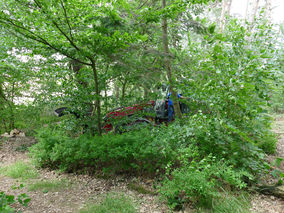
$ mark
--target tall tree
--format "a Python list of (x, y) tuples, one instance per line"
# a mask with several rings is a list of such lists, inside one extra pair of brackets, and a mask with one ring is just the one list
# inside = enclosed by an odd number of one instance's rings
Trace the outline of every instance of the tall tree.
[[(169, 49), (168, 34), (168, 29), (167, 18), (164, 16), (162, 19), (162, 39), (164, 50), (165, 55), (164, 58), (164, 66), (166, 70), (170, 88), (171, 96), (173, 103), (175, 114), (178, 118), (182, 118), (182, 114), (180, 108), (179, 103), (177, 100), (177, 93), (174, 88), (175, 85), (173, 80), (173, 76), (171, 68), (170, 53)], [(166, 0), (162, 0), (162, 8), (165, 9), (166, 7)]]
[(259, 4), (260, 0), (254, 0), (253, 5), (253, 7), (251, 19), (251, 23), (254, 23), (258, 9), (259, 9)]
[(67, 2), (63, 0), (52, 1), (46, 0), (24, 0), (20, 1), (12, 0), (5, 1), (1, 0), (0, 5), (1, 9), (0, 16), (0, 23), (9, 30), (14, 35), (24, 38), (29, 46), (35, 50), (35, 46), (30, 44), (37, 43), (37, 48), (45, 48), (51, 51), (65, 56), (76, 62), (92, 68), (95, 93), (94, 97), (96, 106), (97, 128), (100, 135), (102, 133), (101, 124), (101, 100), (99, 80), (99, 72), (97, 62), (99, 58), (118, 51), (124, 48), (130, 43), (134, 42), (139, 39), (139, 35), (135, 34), (131, 35), (121, 28), (123, 19), (117, 9), (125, 6), (127, 11), (127, 5), (126, 1), (107, 3), (110, 1), (88, 0), (84, 0), (80, 1), (74, 0)]
[(223, 0), (222, 3), (222, 10), (220, 20), (220, 27), (221, 31), (223, 31), (225, 23), (226, 16), (229, 15), (230, 15), (231, 6), (232, 2), (232, 0)]
[(265, 16), (269, 22), (270, 20), (271, 22), (272, 8), (272, 0), (265, 0)]
[(246, 5), (245, 18), (245, 20), (248, 20), (249, 16), (249, 10), (250, 0), (247, 0)]

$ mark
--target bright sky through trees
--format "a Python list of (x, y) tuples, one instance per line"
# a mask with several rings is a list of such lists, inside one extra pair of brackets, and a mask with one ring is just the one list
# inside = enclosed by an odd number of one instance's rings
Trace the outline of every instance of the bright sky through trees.
[[(272, 16), (273, 22), (278, 23), (280, 23), (284, 21), (284, 0), (272, 0)], [(249, 0), (233, 0), (232, 4), (231, 13), (233, 15), (239, 15), (243, 17), (245, 17), (246, 8), (247, 2)], [(260, 6), (264, 5), (265, 3), (265, 1), (264, 0), (260, 0)], [(249, 1), (252, 2), (252, 0)]]

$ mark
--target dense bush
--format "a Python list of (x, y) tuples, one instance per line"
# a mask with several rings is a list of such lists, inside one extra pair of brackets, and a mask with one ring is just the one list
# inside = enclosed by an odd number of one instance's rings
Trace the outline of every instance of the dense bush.
[(111, 168), (114, 172), (137, 171), (137, 172), (142, 171), (154, 172), (158, 168), (162, 168), (170, 161), (175, 159), (174, 148), (169, 144), (163, 144), (165, 141), (154, 138), (150, 130), (146, 129), (126, 133), (121, 135), (117, 134), (115, 135), (109, 134), (102, 136), (89, 136), (83, 135), (77, 138), (66, 137), (63, 132), (57, 130), (45, 129), (39, 132), (38, 137), (39, 142), (30, 149), (31, 154), (39, 166), (49, 166), (55, 168), (57, 167), (63, 170), (70, 171), (74, 171), (79, 170), (85, 167), (102, 168)]
[(184, 161), (184, 165), (178, 168), (171, 172), (170, 178), (166, 178), (163, 182), (160, 191), (163, 197), (167, 200), (170, 207), (175, 208), (180, 208), (183, 204), (189, 202), (205, 206), (211, 206), (213, 199), (219, 196), (219, 190), (226, 185), (232, 187), (238, 188), (240, 189), (246, 186), (246, 184), (243, 180), (243, 176), (252, 177), (246, 172), (241, 170), (239, 171), (235, 170), (229, 163), (223, 160), (217, 161), (216, 158), (210, 155), (206, 157), (199, 161), (192, 160), (190, 163)]
[[(146, 128), (121, 134), (108, 134), (101, 136), (82, 135), (76, 138), (67, 136), (65, 132), (57, 128), (52, 129), (46, 128), (39, 131), (37, 137), (38, 143), (30, 148), (30, 153), (38, 166), (56, 168), (66, 171), (79, 171), (86, 168), (90, 171), (98, 170), (116, 173), (128, 172), (137, 173), (166, 175), (164, 180), (161, 184), (160, 191), (163, 196), (173, 208), (181, 206), (188, 201), (200, 205), (210, 206), (220, 195), (218, 191), (227, 186), (232, 189), (239, 189), (245, 187), (247, 183), (251, 183), (265, 169), (264, 151), (273, 150), (274, 144), (274, 138), (267, 135), (271, 140), (266, 143), (250, 131), (245, 131), (233, 125), (229, 120), (221, 119), (200, 112), (167, 126), (161, 126), (150, 129)], [(265, 131), (258, 130), (258, 134), (266, 135)]]
[[(134, 171), (138, 172), (147, 171), (152, 173), (159, 169), (163, 170), (170, 164), (174, 167), (179, 166), (184, 152), (193, 153), (198, 156), (200, 160), (212, 153), (220, 159), (225, 159), (237, 169), (244, 169), (251, 173), (257, 174), (263, 169), (264, 155), (264, 151), (270, 153), (274, 151), (276, 141), (269, 131), (258, 129), (255, 134), (248, 130), (247, 132), (233, 125), (230, 121), (216, 118), (210, 115), (206, 115), (198, 113), (172, 125), (159, 127), (151, 129), (144, 128), (138, 131), (133, 131), (122, 134), (108, 134), (101, 136), (93, 136), (83, 135), (77, 138), (69, 137), (62, 131), (57, 129), (43, 129), (38, 133), (37, 137), (39, 141), (30, 151), (33, 157), (40, 166), (58, 167), (64, 170), (73, 171), (86, 167), (91, 167), (99, 169), (105, 167), (111, 168), (115, 171)], [(264, 137), (261, 140), (257, 134)], [(193, 160), (188, 157), (187, 162)]]
[[(273, 137), (265, 143), (263, 140), (259, 142), (250, 132), (245, 132), (240, 130), (229, 122), (215, 118), (200, 113), (190, 117), (185, 121), (177, 122), (173, 125), (156, 127), (150, 130), (146, 128), (139, 131), (133, 131), (122, 134), (108, 134), (101, 136), (93, 136), (83, 135), (77, 138), (68, 137), (65, 133), (60, 130), (53, 129), (42, 129), (37, 136), (39, 142), (30, 149), (31, 154), (39, 166), (58, 168), (68, 171), (74, 171), (82, 169), (86, 167), (97, 169), (107, 168), (111, 169), (115, 172), (145, 172), (154, 173), (159, 169), (163, 171), (170, 166), (173, 168), (179, 167), (184, 162), (191, 162), (194, 156), (195, 160), (200, 160), (212, 153), (212, 154), (220, 159), (224, 159), (237, 170), (243, 169), (252, 174), (259, 174), (264, 167), (264, 151), (260, 148), (265, 148), (265, 151), (273, 150), (276, 141)], [(188, 155), (192, 157), (183, 158)]]

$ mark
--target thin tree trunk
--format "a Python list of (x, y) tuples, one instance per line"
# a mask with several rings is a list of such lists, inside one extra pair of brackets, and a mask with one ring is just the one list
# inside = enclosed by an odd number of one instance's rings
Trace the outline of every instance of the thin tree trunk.
[(13, 82), (12, 87), (11, 96), (9, 97), (10, 101), (7, 101), (8, 105), (10, 109), (9, 108), (10, 113), (9, 120), (9, 125), (10, 129), (14, 129), (15, 127), (15, 120), (14, 109), (14, 105), (15, 89), (15, 82)]
[(257, 12), (259, 5), (259, 0), (255, 0), (254, 3), (253, 11), (252, 16), (251, 23), (253, 24), (255, 20)]
[(249, 6), (250, 0), (247, 0), (246, 10), (245, 15), (245, 20), (248, 20), (249, 18)]
[(94, 77), (95, 87), (95, 91), (96, 95), (95, 99), (95, 103), (97, 114), (97, 126), (99, 135), (102, 135), (101, 117), (101, 113), (100, 98), (100, 92), (98, 82), (98, 75), (96, 67), (96, 64), (94, 59), (90, 59), (92, 63), (92, 68)]
[[(173, 89), (174, 87), (173, 79), (172, 75), (171, 64), (169, 57), (170, 51), (169, 52), (168, 39), (168, 35), (167, 18), (165, 17), (163, 17), (162, 22), (162, 30), (163, 34), (162, 38), (164, 49), (165, 54), (164, 61), (165, 68), (167, 73), (167, 77), (168, 77), (171, 95), (171, 99), (173, 100), (173, 103), (175, 115), (176, 116), (179, 118), (183, 117), (182, 116), (179, 104), (177, 98), (177, 94), (175, 90)], [(165, 8), (166, 6), (166, 0), (162, 0), (162, 8)]]
[(144, 100), (148, 100), (147, 99), (149, 95), (149, 89), (145, 86), (141, 86), (143, 87), (144, 95)]
[(225, 24), (226, 20), (226, 15), (230, 15), (231, 6), (232, 2), (232, 0), (223, 0), (222, 3), (222, 10), (220, 20), (220, 28), (222, 32), (224, 29)]
[(120, 94), (120, 89), (116, 82), (114, 84), (114, 91), (116, 100), (119, 100)]
[(225, 20), (226, 6), (226, 0), (223, 0), (222, 3), (222, 8), (220, 20), (220, 28), (222, 32), (223, 30)]
[(266, 0), (265, 7), (265, 16), (269, 22), (271, 22), (272, 8), (272, 0)]
[(227, 11), (227, 15), (231, 16), (229, 15), (232, 15), (230, 13), (232, 4), (232, 0), (228, 0)]
[(125, 97), (126, 89), (127, 81), (126, 78), (122, 84), (122, 97), (121, 98), (123, 103)]
[(104, 103), (105, 107), (105, 111), (108, 112), (108, 101), (107, 88), (107, 83), (105, 86), (105, 96), (104, 94), (105, 98), (105, 105)]

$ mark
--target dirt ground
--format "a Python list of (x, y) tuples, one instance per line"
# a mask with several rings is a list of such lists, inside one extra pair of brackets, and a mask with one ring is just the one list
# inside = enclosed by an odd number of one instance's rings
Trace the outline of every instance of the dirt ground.
[[(16, 209), (26, 213), (61, 213), (76, 212), (85, 207), (88, 203), (95, 202), (108, 192), (119, 192), (131, 197), (136, 205), (139, 212), (152, 213), (159, 213), (170, 212), (167, 206), (159, 200), (158, 195), (148, 194), (142, 194), (129, 188), (129, 183), (137, 182), (146, 189), (152, 190), (152, 180), (141, 180), (121, 176), (114, 179), (106, 179), (96, 178), (86, 175), (62, 174), (55, 171), (51, 171), (44, 169), (40, 169), (38, 178), (23, 181), (0, 175), (0, 190), (8, 194), (18, 195), (25, 192), (31, 199), (28, 207), (14, 206)], [(29, 146), (36, 141), (30, 137), (16, 137), (3, 141), (0, 148), (0, 168), (14, 163), (20, 161), (29, 163), (30, 160), (27, 156), (27, 152), (21, 151), (21, 147)], [(267, 196), (256, 194), (253, 197), (251, 211), (258, 213), (284, 213), (284, 200), (271, 196)], [(49, 181), (51, 180), (68, 180), (70, 184), (67, 187), (53, 191), (44, 192), (41, 190), (33, 191), (29, 191), (27, 186), (38, 181)], [(284, 158), (284, 116), (276, 118), (274, 130), (279, 137), (279, 141), (277, 147), (277, 153), (273, 156), (267, 156), (272, 159), (279, 157)], [(26, 187), (16, 190), (11, 187), (20, 185), (22, 182)], [(184, 212), (191, 212), (190, 209)]]
[[(251, 210), (254, 212), (261, 213), (284, 213), (284, 200), (282, 200), (273, 196), (266, 196), (264, 195), (256, 194), (253, 199), (252, 202), (252, 206)], [(268, 156), (267, 157), (270, 162), (271, 162), (278, 157), (283, 158), (284, 160), (284, 115), (276, 117), (273, 127), (273, 131), (278, 135), (278, 141), (277, 145), (276, 152), (274, 155)], [(284, 162), (283, 160), (279, 168), (283, 171), (284, 171)], [(271, 179), (270, 182), (272, 182)]]

